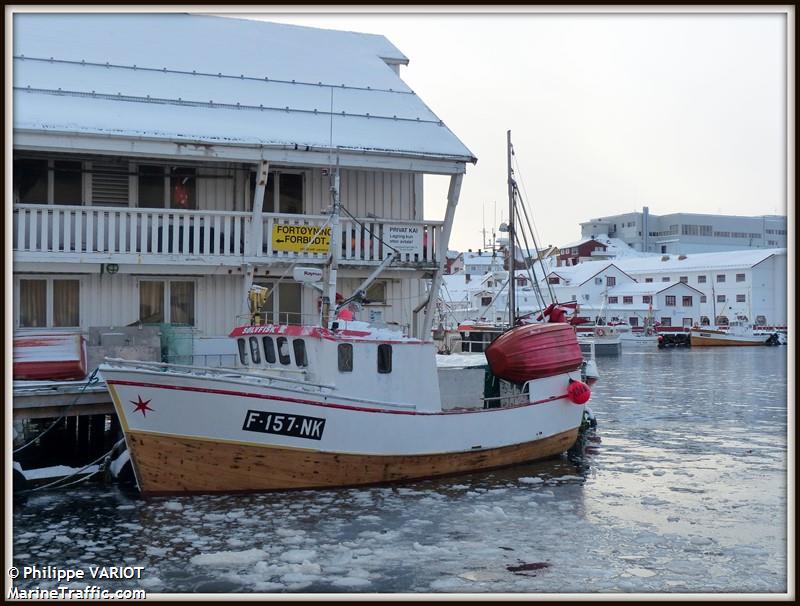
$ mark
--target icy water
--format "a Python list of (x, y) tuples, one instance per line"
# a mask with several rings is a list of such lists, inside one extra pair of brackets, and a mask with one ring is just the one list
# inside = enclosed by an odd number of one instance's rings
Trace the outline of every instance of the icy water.
[[(142, 580), (90, 582), (105, 588), (143, 588), (151, 592), (420, 592), (443, 593), (682, 592), (787, 592), (787, 347), (659, 350), (642, 345), (627, 345), (622, 357), (598, 359), (601, 375), (590, 402), (600, 425), (577, 452), (554, 460), (492, 472), (392, 487), (237, 496), (206, 496), (142, 499), (110, 487), (81, 487), (14, 500), (14, 564), (88, 569), (90, 565), (143, 565)], [(61, 582), (18, 582), (19, 587), (57, 587)]]

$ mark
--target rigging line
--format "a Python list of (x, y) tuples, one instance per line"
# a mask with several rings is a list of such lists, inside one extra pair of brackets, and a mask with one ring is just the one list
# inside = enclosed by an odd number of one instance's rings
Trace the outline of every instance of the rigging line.
[[(530, 219), (529, 219), (525, 202), (522, 198), (518, 189), (516, 186), (516, 182), (514, 182), (514, 193), (520, 198), (520, 202), (528, 225), (528, 229), (531, 231), (531, 235), (534, 241), (534, 245), (536, 248), (536, 255), (539, 261), (543, 276), (543, 279), (546, 278), (546, 272), (543, 260), (539, 255), (538, 250), (538, 245), (532, 229), (530, 225)], [(552, 288), (548, 281), (546, 281), (546, 285), (551, 298), (551, 303), (557, 303), (558, 301)]]
[(374, 238), (380, 242), (385, 246), (393, 251), (399, 255), (401, 254), (400, 251), (387, 243), (364, 224), (351, 213), (347, 209), (344, 205), (340, 204), (340, 209), (344, 211), (350, 218), (365, 230)]
[[(526, 200), (528, 198), (527, 189), (524, 180), (524, 176), (519, 165), (519, 164), (515, 154), (512, 159), (515, 163), (517, 168), (516, 173), (519, 174), (520, 180), (522, 184), (522, 189), (524, 192)], [(532, 226), (532, 232), (536, 237), (537, 241), (542, 241), (535, 222), (535, 218), (531, 220)]]
[[(537, 299), (537, 303), (540, 303), (542, 309), (546, 306), (545, 301), (537, 281), (535, 278), (535, 269), (531, 273), (531, 265), (530, 267), (526, 261), (525, 265), (528, 276), (531, 281), (533, 289)], [(526, 249), (530, 250), (529, 244), (527, 239), (527, 235), (524, 229), (518, 230), (522, 235)], [(522, 218), (517, 206), (515, 204), (515, 213), (521, 224), (522, 222)], [(513, 235), (516, 239), (516, 234)], [(534, 248), (535, 246), (535, 240), (534, 242)]]

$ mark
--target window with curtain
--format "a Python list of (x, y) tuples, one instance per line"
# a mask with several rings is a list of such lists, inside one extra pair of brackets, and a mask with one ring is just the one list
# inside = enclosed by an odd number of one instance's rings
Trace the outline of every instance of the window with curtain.
[(76, 327), (80, 325), (79, 303), (80, 285), (79, 280), (72, 279), (66, 280), (57, 279), (53, 281), (53, 326), (58, 327)]
[(194, 282), (184, 281), (172, 281), (170, 284), (170, 317), (169, 321), (173, 324), (180, 324), (193, 326), (195, 321), (195, 303)]
[(38, 279), (36, 280), (20, 280), (19, 284), (20, 294), (20, 327), (47, 327), (47, 280)]
[(140, 322), (146, 324), (161, 323), (165, 322), (164, 305), (164, 292), (165, 286), (164, 282), (158, 281), (140, 281), (139, 286), (140, 312), (139, 317)]

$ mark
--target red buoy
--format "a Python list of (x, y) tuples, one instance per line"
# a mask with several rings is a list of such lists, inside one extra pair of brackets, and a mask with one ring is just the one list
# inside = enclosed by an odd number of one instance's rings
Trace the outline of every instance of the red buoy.
[(567, 395), (572, 402), (576, 404), (585, 404), (590, 399), (591, 391), (588, 385), (580, 381), (571, 379), (567, 390)]

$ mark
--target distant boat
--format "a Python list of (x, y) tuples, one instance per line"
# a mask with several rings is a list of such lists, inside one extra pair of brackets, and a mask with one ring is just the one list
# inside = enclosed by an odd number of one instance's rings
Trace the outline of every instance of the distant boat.
[(695, 347), (706, 346), (752, 346), (767, 345), (772, 336), (758, 335), (754, 333), (752, 326), (738, 320), (730, 323), (729, 327), (727, 331), (721, 330), (717, 328), (692, 328), (690, 335), (691, 346)]

